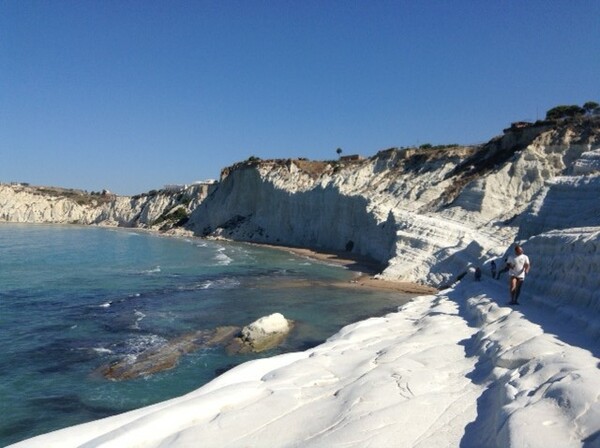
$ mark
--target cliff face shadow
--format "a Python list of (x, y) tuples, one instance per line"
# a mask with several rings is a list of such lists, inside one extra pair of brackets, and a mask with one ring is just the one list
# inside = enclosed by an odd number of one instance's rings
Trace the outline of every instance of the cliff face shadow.
[[(466, 376), (470, 380), (477, 385), (483, 385), (489, 383), (477, 400), (477, 418), (465, 426), (465, 431), (459, 446), (463, 448), (476, 448), (490, 446), (496, 446), (496, 436), (498, 431), (500, 415), (498, 411), (502, 409), (502, 389), (499, 383), (490, 381), (494, 365), (490, 360), (479, 356), (479, 347), (478, 334), (474, 332), (472, 336), (459, 342), (464, 348), (466, 357), (471, 358), (475, 357), (479, 358), (474, 367)], [(477, 322), (467, 308), (465, 295), (460, 284), (456, 289), (450, 292), (447, 296), (458, 305), (460, 316), (464, 318), (470, 327), (478, 327)], [(485, 287), (481, 282), (477, 282), (477, 289), (483, 291)], [(465, 282), (473, 282), (473, 279), (466, 279)]]
[(540, 326), (546, 334), (554, 335), (559, 340), (573, 346), (579, 347), (590, 352), (596, 358), (600, 358), (600, 340), (592, 335), (583, 330), (579, 322), (570, 320), (550, 306), (544, 306), (534, 302), (532, 296), (525, 292), (523, 292), (519, 301), (521, 304), (518, 310), (525, 316), (527, 320)]
[[(536, 286), (533, 282), (534, 276), (540, 276), (539, 272), (534, 272), (529, 280), (524, 282), (518, 306), (513, 309), (522, 314), (525, 319), (540, 326), (544, 333), (553, 335), (560, 341), (587, 350), (595, 357), (600, 357), (600, 340), (592, 327), (589, 331), (585, 328), (593, 318), (588, 315), (594, 311), (590, 309), (587, 313), (582, 310), (567, 310), (564, 301), (552, 301), (552, 297), (545, 297), (541, 298), (536, 295)], [(437, 267), (432, 272), (447, 272), (453, 270), (461, 273), (451, 281), (460, 281), (456, 289), (463, 292), (454, 291), (448, 296), (461, 306), (461, 311), (465, 317), (469, 314), (461, 294), (465, 294), (463, 287), (470, 287), (468, 295), (473, 296), (481, 294), (487, 297), (501, 307), (508, 307), (509, 294), (507, 273), (497, 280), (492, 278), (488, 272), (484, 272), (480, 282), (476, 282), (471, 271), (463, 267), (475, 262), (480, 256), (480, 246), (474, 242), (463, 250), (456, 253), (451, 257), (439, 263)]]
[[(493, 376), (494, 363), (481, 352), (480, 336), (476, 333), (459, 343), (464, 346), (466, 357), (479, 357), (472, 371), (466, 375), (473, 383), (484, 386), (484, 392), (477, 398), (477, 417), (466, 426), (460, 447), (497, 446), (499, 438), (505, 433), (508, 416), (502, 409), (507, 404), (506, 391), (504, 385), (510, 378), (510, 372), (506, 377), (498, 378)], [(520, 299), (521, 305), (515, 309), (526, 320), (541, 327), (546, 335), (555, 335), (558, 344), (564, 343), (587, 350), (597, 358), (599, 354), (600, 341), (582, 331), (576, 323), (566, 322), (563, 316), (552, 308), (539, 305), (532, 300), (531, 296), (524, 293)], [(467, 278), (446, 295), (459, 306), (459, 313), (471, 327), (479, 327), (474, 314), (467, 304), (468, 298), (483, 295), (502, 307), (506, 307), (508, 285), (504, 282), (497, 283), (490, 278), (484, 278), (480, 283)], [(597, 446), (600, 437), (600, 433), (596, 432), (582, 441), (584, 446)]]
[(221, 236), (239, 241), (303, 247), (330, 252), (346, 258), (352, 255), (360, 255), (381, 263), (387, 262), (394, 247), (396, 235), (395, 221), (391, 211), (383, 223), (369, 208), (369, 201), (362, 196), (343, 195), (335, 185), (317, 185), (309, 190), (292, 192), (278, 188), (272, 182), (264, 180), (256, 169), (244, 168), (230, 174), (219, 186), (192, 214), (188, 226), (197, 236)]
[(600, 444), (600, 431), (597, 431), (585, 439), (583, 441), (583, 448), (597, 448)]
[[(534, 212), (530, 208), (520, 219), (521, 223), (517, 237), (518, 240), (524, 240), (538, 234), (552, 230), (580, 227), (593, 227), (598, 226), (600, 211), (600, 202), (598, 198), (600, 194), (600, 177), (583, 177), (575, 181), (571, 180), (562, 182), (558, 181), (549, 184), (549, 189), (545, 193), (545, 197), (540, 208)], [(572, 212), (573, 203), (577, 203), (577, 213)]]
[[(477, 400), (477, 419), (466, 425), (464, 434), (459, 445), (462, 448), (476, 448), (493, 446), (497, 446), (496, 436), (498, 432), (498, 422), (500, 416), (489, 411), (495, 409), (500, 409), (502, 405), (500, 398), (502, 394), (502, 386), (496, 383), (492, 383)], [(502, 422), (499, 426), (502, 427)]]

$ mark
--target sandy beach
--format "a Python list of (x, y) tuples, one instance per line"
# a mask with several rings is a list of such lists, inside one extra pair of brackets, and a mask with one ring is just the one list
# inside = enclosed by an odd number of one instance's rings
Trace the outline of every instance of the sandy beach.
[[(323, 251), (314, 249), (290, 246), (250, 242), (241, 242), (245, 244), (283, 251), (318, 262), (341, 266), (351, 271), (356, 275), (349, 281), (328, 283), (336, 287), (374, 289), (389, 291), (396, 291), (400, 293), (420, 295), (425, 294), (434, 294), (439, 290), (433, 287), (417, 283), (390, 280), (376, 277), (385, 269), (385, 265), (362, 255), (340, 251)], [(194, 236), (192, 232), (172, 229), (166, 232), (162, 232), (154, 229), (134, 229), (138, 231), (142, 231), (165, 237), (204, 239), (200, 237)], [(286, 287), (307, 287), (307, 281), (286, 282)], [(212, 240), (217, 240), (222, 242), (241, 243), (220, 237), (207, 239)]]
[(429, 294), (437, 292), (437, 289), (426, 285), (408, 282), (394, 281), (386, 279), (381, 279), (376, 277), (386, 266), (363, 256), (347, 252), (325, 252), (312, 249), (295, 247), (252, 243), (247, 243), (257, 246), (286, 251), (295, 255), (307, 258), (314, 261), (342, 266), (355, 273), (355, 277), (351, 280), (347, 282), (340, 282), (332, 283), (332, 286), (341, 287), (375, 289), (390, 291), (396, 291), (400, 293)]

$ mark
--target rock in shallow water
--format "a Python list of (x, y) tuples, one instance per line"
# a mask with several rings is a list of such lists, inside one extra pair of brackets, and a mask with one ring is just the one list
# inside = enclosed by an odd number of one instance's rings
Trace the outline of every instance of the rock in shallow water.
[(229, 327), (219, 327), (213, 331), (202, 330), (186, 334), (170, 341), (159, 347), (152, 348), (143, 352), (133, 360), (125, 359), (102, 367), (98, 370), (105, 378), (115, 380), (126, 380), (153, 374), (161, 371), (170, 369), (176, 366), (181, 356), (204, 347), (208, 347), (221, 344), (225, 344), (237, 334), (239, 334), (239, 327), (227, 326)]
[(220, 327), (214, 330), (201, 330), (189, 333), (169, 341), (163, 345), (146, 350), (133, 359), (127, 358), (101, 367), (99, 371), (105, 378), (113, 380), (127, 380), (149, 375), (174, 368), (177, 364), (181, 356), (204, 347), (219, 345), (225, 345), (229, 354), (260, 352), (276, 347), (284, 341), (292, 327), (293, 323), (289, 321), (280, 313), (275, 313), (268, 316), (263, 317), (243, 328), (240, 333), (239, 327), (230, 326)]
[(227, 347), (229, 353), (261, 352), (275, 347), (285, 340), (293, 326), (293, 322), (288, 320), (281, 313), (275, 313), (268, 316), (263, 317), (248, 325), (243, 328), (239, 337), (233, 339)]

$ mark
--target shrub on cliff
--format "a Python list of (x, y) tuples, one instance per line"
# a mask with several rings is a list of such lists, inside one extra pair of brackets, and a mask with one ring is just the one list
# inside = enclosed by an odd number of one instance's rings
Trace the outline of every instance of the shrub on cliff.
[(547, 111), (546, 115), (546, 119), (548, 120), (574, 117), (585, 114), (586, 109), (576, 105), (559, 105)]
[(583, 106), (584, 111), (589, 114), (595, 113), (598, 113), (600, 110), (600, 104), (596, 102), (592, 101), (588, 101)]
[(557, 120), (577, 117), (585, 115), (593, 115), (600, 114), (600, 104), (594, 101), (587, 101), (582, 107), (575, 105), (559, 105), (547, 111), (546, 116), (546, 120)]
[(189, 216), (188, 212), (185, 208), (179, 207), (174, 211), (163, 214), (156, 219), (152, 224), (154, 226), (168, 222), (169, 223), (173, 224), (173, 226), (178, 227), (183, 225), (189, 220)]

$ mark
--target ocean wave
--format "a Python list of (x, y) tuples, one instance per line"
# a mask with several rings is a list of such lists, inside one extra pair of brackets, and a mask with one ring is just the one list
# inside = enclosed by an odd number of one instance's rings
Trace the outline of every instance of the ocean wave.
[(239, 286), (241, 284), (239, 280), (232, 278), (221, 278), (223, 279), (208, 280), (197, 285), (197, 289), (232, 289)]
[(161, 270), (160, 266), (156, 266), (155, 268), (150, 269), (141, 271), (141, 274), (152, 274), (161, 272)]
[(149, 334), (147, 335), (141, 335), (128, 339), (122, 347), (117, 347), (116, 350), (123, 355), (126, 360), (133, 362), (143, 352), (147, 350), (160, 347), (168, 342), (166, 338), (153, 334)]
[(225, 249), (226, 248), (221, 248), (217, 249), (217, 253), (214, 258), (217, 262), (218, 265), (222, 265), (225, 266), (230, 264), (233, 260), (233, 259), (224, 253)]
[(139, 325), (142, 320), (146, 317), (146, 314), (138, 310), (134, 310), (134, 315), (136, 319), (134, 323), (131, 327), (131, 328), (136, 330), (140, 330), (140, 326)]
[(106, 302), (97, 306), (100, 308), (108, 308), (112, 305), (112, 301), (107, 301), (109, 302)]
[(98, 354), (112, 354), (113, 352), (113, 351), (107, 348), (103, 347), (93, 347), (92, 350), (93, 351)]

